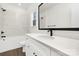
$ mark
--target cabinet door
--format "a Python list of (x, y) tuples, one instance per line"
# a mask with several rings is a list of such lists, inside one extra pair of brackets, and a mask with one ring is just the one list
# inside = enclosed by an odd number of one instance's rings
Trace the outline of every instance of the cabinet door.
[(35, 48), (38, 48), (34, 46), (36, 45), (32, 44), (29, 44), (31, 45), (27, 46), (26, 53), (27, 56), (35, 56), (34, 52), (35, 54)]
[(60, 54), (56, 52), (58, 51), (51, 49), (51, 56), (60, 56)]
[(33, 39), (29, 37), (27, 37), (26, 40), (26, 47), (25, 48), (27, 57), (28, 56), (35, 56), (36, 54), (37, 48), (36, 50), (37, 46), (32, 42)]
[(31, 43), (33, 43), (34, 44), (36, 48), (34, 49), (37, 55), (40, 56), (50, 56), (50, 48), (47, 46), (33, 39), (32, 38)]
[(26, 43), (26, 55), (29, 56), (50, 56), (50, 48), (47, 46), (41, 43), (30, 37), (28, 37)]
[(50, 52), (51, 56), (68, 56), (62, 52), (59, 51), (53, 48), (50, 49), (51, 53)]

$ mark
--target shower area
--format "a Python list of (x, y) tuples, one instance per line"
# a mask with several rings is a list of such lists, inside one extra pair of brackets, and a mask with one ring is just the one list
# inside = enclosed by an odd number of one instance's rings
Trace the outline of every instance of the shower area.
[[(1, 53), (5, 53), (6, 54), (2, 54), (3, 55), (8, 54), (6, 55), (11, 54), (9, 55), (14, 54), (11, 52), (7, 53), (4, 52), (11, 50), (15, 52), (17, 52), (13, 50), (20, 49), (17, 51), (19, 51), (23, 52), (21, 51), (22, 49), (21, 45), (19, 45), (19, 42), (23, 41), (24, 39), (25, 41), (25, 35), (27, 32), (27, 23), (26, 18), (27, 20), (26, 15), (27, 17), (26, 9), (22, 8), (19, 4), (18, 6), (18, 3), (0, 3), (0, 56), (1, 54)], [(16, 55), (18, 54), (16, 54), (14, 53)]]

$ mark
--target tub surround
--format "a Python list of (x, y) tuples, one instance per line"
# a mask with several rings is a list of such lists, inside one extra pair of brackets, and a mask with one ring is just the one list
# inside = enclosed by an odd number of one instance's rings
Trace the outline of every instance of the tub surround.
[(44, 44), (50, 47), (60, 51), (63, 53), (65, 53), (67, 55), (74, 56), (78, 56), (79, 54), (78, 49), (79, 51), (79, 45), (78, 47), (79, 43), (79, 40), (75, 39), (65, 38), (67, 37), (54, 36), (50, 36), (46, 34), (41, 34), (35, 33), (37, 34), (34, 33), (30, 33), (32, 34), (26, 34), (26, 36), (28, 36), (39, 42)]
[(20, 36), (8, 37), (5, 38), (5, 41), (1, 40), (0, 41), (0, 53), (1, 53), (11, 50), (16, 49), (22, 47), (19, 43), (23, 41), (25, 41), (25, 37), (27, 36), (24, 35)]

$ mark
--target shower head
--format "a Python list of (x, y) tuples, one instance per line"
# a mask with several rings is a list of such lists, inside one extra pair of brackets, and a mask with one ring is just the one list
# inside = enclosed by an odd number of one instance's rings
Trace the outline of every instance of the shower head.
[(1, 9), (2, 11), (6, 11), (6, 9), (2, 8)]

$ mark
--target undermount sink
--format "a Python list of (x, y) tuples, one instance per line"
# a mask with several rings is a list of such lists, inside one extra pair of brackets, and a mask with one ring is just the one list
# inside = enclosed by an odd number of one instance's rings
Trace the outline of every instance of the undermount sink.
[(55, 39), (55, 37), (46, 35), (39, 35), (40, 38), (43, 38), (46, 39), (44, 38), (49, 39)]
[(41, 34), (39, 33), (37, 34), (32, 33), (30, 34), (40, 38), (49, 39), (55, 39), (55, 37), (47, 35), (48, 34)]

